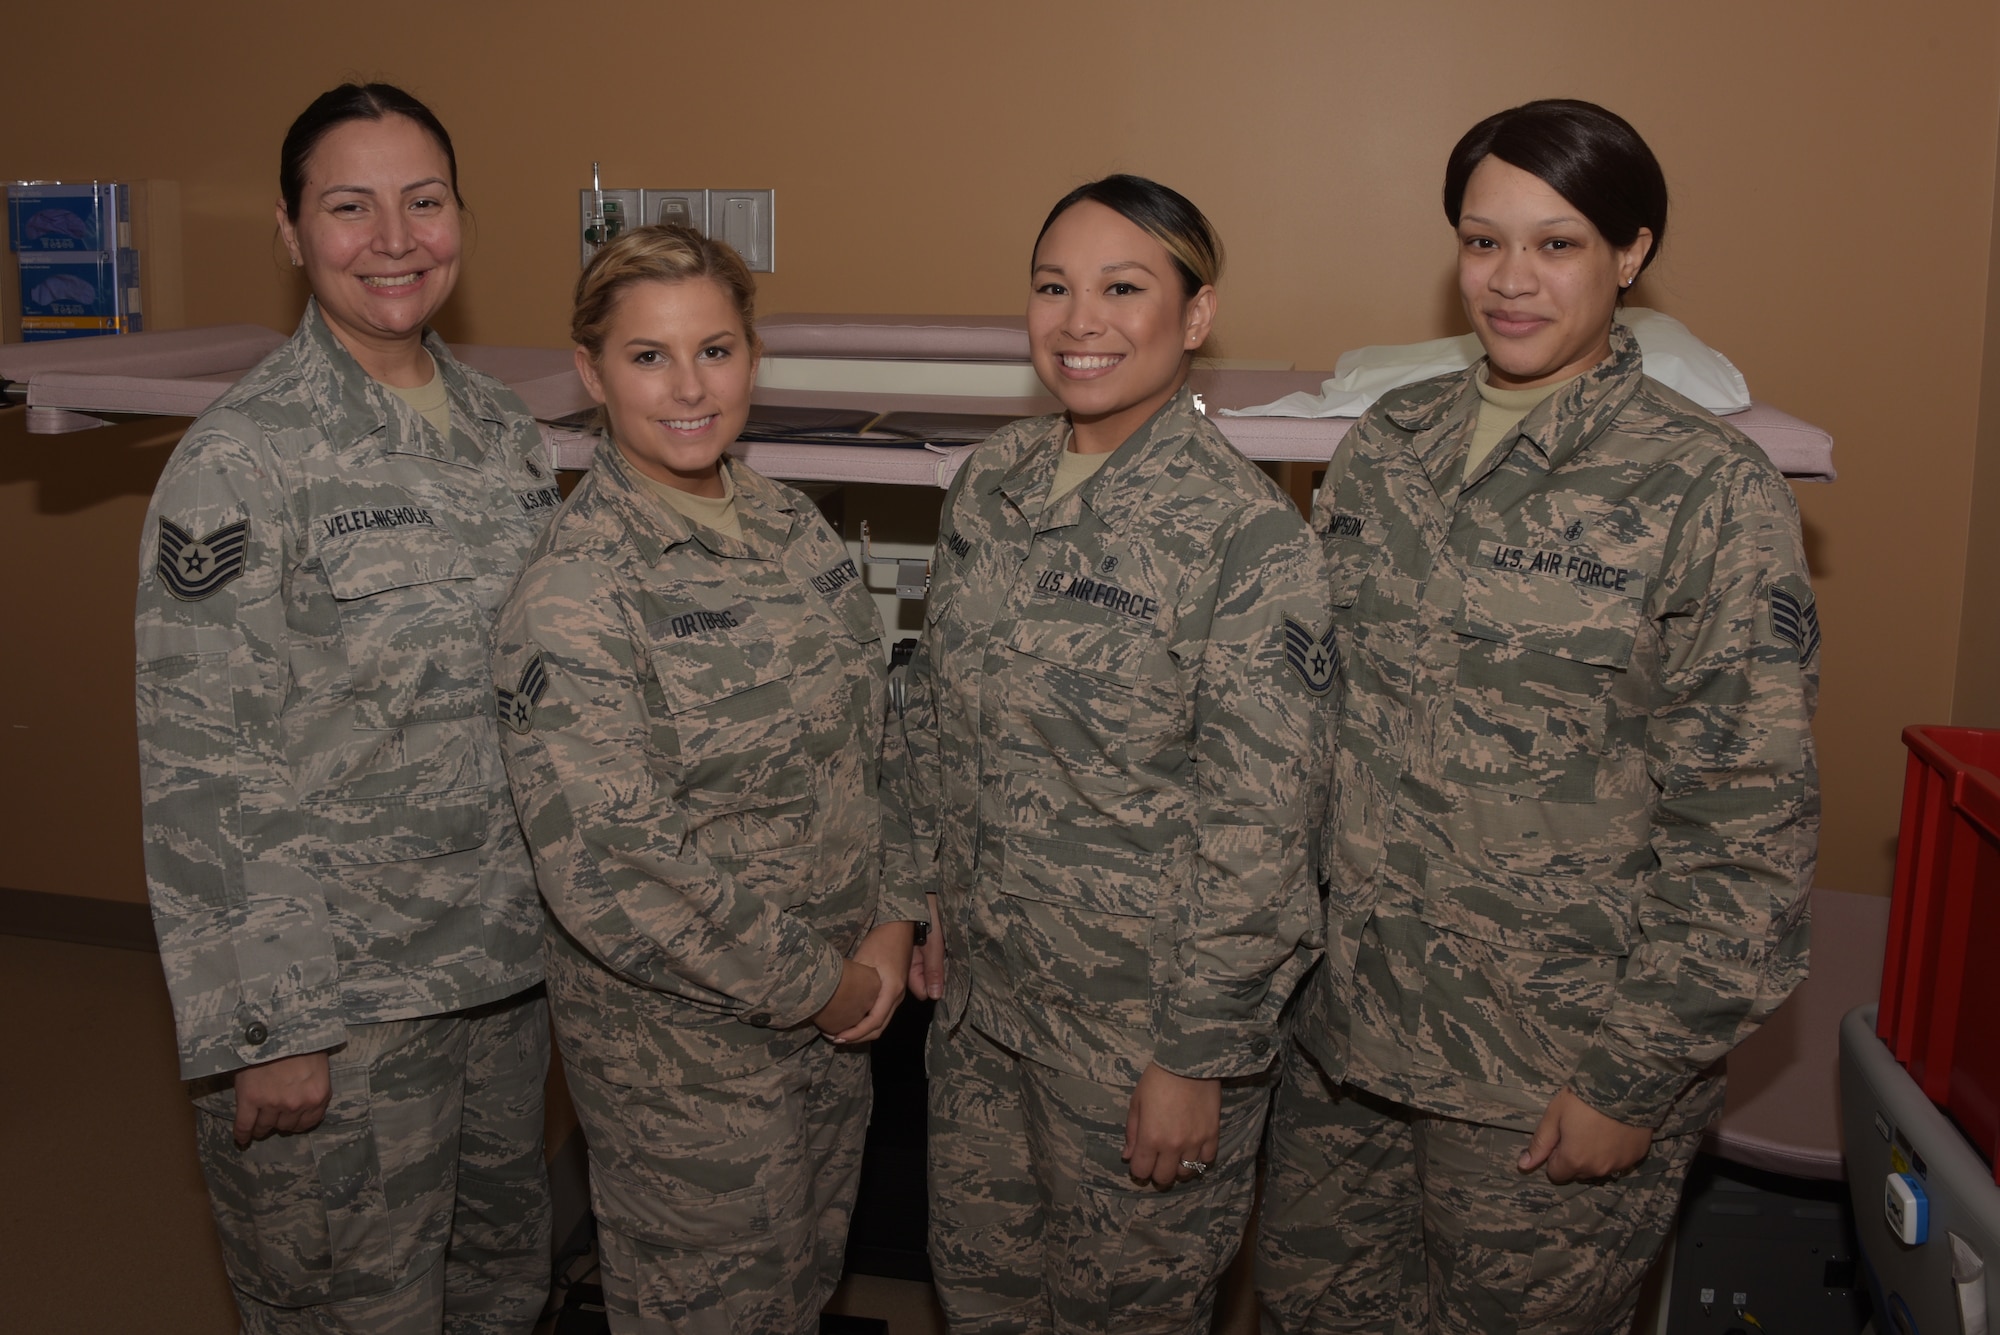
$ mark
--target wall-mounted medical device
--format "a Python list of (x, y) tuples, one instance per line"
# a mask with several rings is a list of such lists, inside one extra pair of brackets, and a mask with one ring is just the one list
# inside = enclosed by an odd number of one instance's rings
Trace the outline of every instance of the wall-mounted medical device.
[(664, 223), (680, 224), (725, 241), (740, 253), (752, 272), (775, 272), (774, 221), (774, 191), (770, 189), (611, 188), (601, 185), (599, 163), (592, 163), (593, 185), (579, 192), (580, 263), (586, 263), (597, 248), (631, 227)]

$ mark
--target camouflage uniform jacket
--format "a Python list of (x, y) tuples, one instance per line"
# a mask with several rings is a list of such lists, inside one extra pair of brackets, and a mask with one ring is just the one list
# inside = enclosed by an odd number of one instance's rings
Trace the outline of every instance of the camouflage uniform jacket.
[(500, 761), (490, 669), (492, 623), (558, 497), (536, 426), (505, 387), (458, 364), (434, 335), (427, 342), (451, 400), (452, 436), (446, 441), (398, 397), (370, 379), (309, 305), (297, 335), (249, 373), (190, 428), (164, 469), (145, 523), (137, 606), (137, 698), (148, 886), (179, 1033), (182, 1073), (191, 1078), (341, 1044), (346, 1026), (442, 1013), (513, 994), (538, 980), (539, 907)]
[(1297, 508), (1197, 412), (1184, 389), (1078, 488), (1050, 505), (1047, 496), (1069, 434), (1062, 416), (1007, 427), (969, 456), (945, 501), (923, 639), (910, 669), (909, 762), (904, 801), (889, 803), (889, 875), (938, 891), (949, 959), (943, 1022), (968, 1020), (1002, 1044), (1045, 1064), (1103, 1082), (1133, 1084), (1150, 1061), (1191, 1078), (1252, 1074), (1271, 1063), (1279, 1011), (1321, 944), (1320, 904), (1307, 853), (1322, 761), (1313, 733), (1328, 711), (1333, 674), (1317, 553)]
[[(835, 994), (844, 962), (876, 919), (881, 881), (879, 758), (887, 696), (881, 619), (847, 550), (808, 498), (729, 460), (743, 536), (728, 537), (668, 510), (643, 489), (614, 444), (602, 440), (592, 469), (550, 528), (504, 617), (494, 671), (505, 701), (505, 758), (549, 908), (548, 978), (566, 1059), (617, 1085), (705, 1084), (769, 1066), (817, 1037), (808, 1020)], [(920, 900), (882, 908), (885, 918), (928, 916)]]
[(1330, 928), (1345, 963), (1316, 981), (1300, 1034), (1331, 1071), (1384, 1096), (1443, 1114), (1529, 1130), (1564, 1085), (1614, 1119), (1673, 1132), (1702, 1126), (1720, 1105), (1719, 1060), (1804, 977), (1819, 801), (1810, 720), (1816, 698), (1818, 629), (1793, 496), (1784, 480), (1749, 440), (1643, 374), (1636, 343), (1618, 328), (1612, 356), (1535, 409), (1461, 487), (1465, 450), (1479, 407), (1473, 369), (1389, 394), (1359, 423), (1330, 469), (1313, 513), (1325, 551), (1344, 679), (1329, 840)]

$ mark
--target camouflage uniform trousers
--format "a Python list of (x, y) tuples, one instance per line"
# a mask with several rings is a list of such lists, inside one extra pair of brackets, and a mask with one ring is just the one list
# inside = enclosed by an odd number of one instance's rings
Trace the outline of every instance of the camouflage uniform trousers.
[(1121, 1157), (1132, 1090), (1066, 1074), (1005, 1049), (969, 1024), (933, 1025), (927, 1056), (930, 1095), (928, 1159), (931, 1205), (929, 1249), (938, 1297), (954, 1335), (1013, 1335), (1026, 1332), (1209, 1332), (1219, 1279), (1241, 1246), (1253, 1205), (1258, 1150), (1269, 1103), (1270, 1081), (1262, 1077), (1224, 1080), (1219, 1154), (1206, 1176), (1163, 1190), (1133, 1181)]
[(565, 1071), (587, 1142), (609, 1328), (617, 1334), (667, 1332), (683, 1335), (782, 1335), (817, 1331), (819, 1314), (840, 1279), (872, 1100), (869, 1056), (818, 1041), (762, 1070), (705, 1085), (632, 1087), (612, 1084), (570, 1062)]
[(1684, 1181), (1702, 1133), (1656, 1138), (1646, 1160), (1614, 1177), (1555, 1186), (1541, 1171), (1523, 1174), (1516, 1166), (1530, 1133), (1446, 1118), (1390, 1102), (1329, 1079), (1295, 1043), (1288, 1053), (1271, 1117), (1268, 1174), (1257, 1240), (1256, 1281), (1265, 1335), (1340, 1332), (1380, 1335), (1601, 1335), (1628, 1329), (1644, 1274), (1673, 1227)]
[(238, 1151), (231, 1136), (236, 1103), (229, 1074), (195, 1082), (199, 1153), (244, 1331), (252, 1335), (399, 1335), (442, 1331), (457, 1335), (527, 1335), (543, 1311), (550, 1280), (550, 1201), (543, 1143), (543, 1100), (549, 1056), (548, 1005), (539, 986), (516, 997), (445, 1015), (348, 1027), (346, 1044), (330, 1054), (332, 1096), (322, 1123), (306, 1133), (273, 1135)]

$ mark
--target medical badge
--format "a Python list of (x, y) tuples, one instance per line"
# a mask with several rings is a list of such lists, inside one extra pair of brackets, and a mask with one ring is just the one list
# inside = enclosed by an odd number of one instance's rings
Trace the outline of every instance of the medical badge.
[(1334, 630), (1331, 625), (1318, 636), (1288, 615), (1284, 620), (1285, 657), (1307, 688), (1316, 694), (1323, 694), (1331, 687), (1340, 665)]
[(533, 710), (546, 691), (547, 677), (541, 654), (537, 654), (526, 666), (515, 689), (497, 688), (498, 717), (500, 722), (519, 734), (526, 734), (532, 730)]
[(247, 551), (248, 520), (240, 521), (197, 539), (165, 517), (159, 519), (159, 540), (155, 571), (174, 598), (188, 602), (203, 600), (243, 573)]
[(1769, 590), (1770, 615), (1773, 634), (1777, 639), (1792, 646), (1800, 663), (1805, 666), (1812, 662), (1820, 646), (1821, 634), (1815, 600), (1808, 590), (1803, 598), (1774, 583)]

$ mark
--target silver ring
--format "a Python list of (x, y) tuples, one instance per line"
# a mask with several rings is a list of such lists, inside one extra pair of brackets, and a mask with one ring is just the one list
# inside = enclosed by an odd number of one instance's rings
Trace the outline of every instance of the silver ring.
[(1179, 1162), (1182, 1169), (1192, 1172), (1198, 1177), (1204, 1175), (1209, 1169), (1211, 1165), (1205, 1162), (1184, 1159)]

